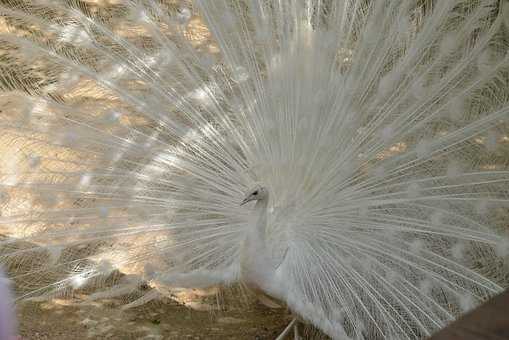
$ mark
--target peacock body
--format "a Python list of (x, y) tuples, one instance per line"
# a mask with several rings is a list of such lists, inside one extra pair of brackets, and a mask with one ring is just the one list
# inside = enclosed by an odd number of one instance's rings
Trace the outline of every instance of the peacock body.
[[(356, 0), (256, 1), (228, 0), (181, 2), (159, 0), (51, 1), (7, 0), (0, 3), (0, 65), (2, 152), (0, 167), (0, 259), (16, 282), (18, 299), (65, 294), (87, 286), (103, 286), (107, 295), (124, 289), (103, 285), (112, 272), (140, 273), (147, 282), (189, 287), (245, 282), (286, 303), (292, 311), (335, 339), (421, 339), (508, 286), (509, 241), (506, 232), (509, 210), (509, 5), (506, 1)], [(248, 198), (256, 204), (239, 205), (257, 190), (264, 193), (264, 199)]]

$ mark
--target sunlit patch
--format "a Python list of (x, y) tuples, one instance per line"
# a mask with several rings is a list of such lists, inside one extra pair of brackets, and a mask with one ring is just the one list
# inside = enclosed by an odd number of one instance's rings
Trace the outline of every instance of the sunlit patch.
[(75, 274), (70, 277), (70, 282), (73, 288), (77, 289), (83, 287), (88, 281), (89, 280), (88, 273), (77, 273), (79, 274)]

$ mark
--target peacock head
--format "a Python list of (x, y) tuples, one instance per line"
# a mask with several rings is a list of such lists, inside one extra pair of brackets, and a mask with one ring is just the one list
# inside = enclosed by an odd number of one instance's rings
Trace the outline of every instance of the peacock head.
[(262, 186), (257, 186), (255, 187), (249, 191), (243, 200), (240, 205), (244, 205), (248, 202), (256, 200), (263, 200), (268, 198), (268, 192), (266, 188)]

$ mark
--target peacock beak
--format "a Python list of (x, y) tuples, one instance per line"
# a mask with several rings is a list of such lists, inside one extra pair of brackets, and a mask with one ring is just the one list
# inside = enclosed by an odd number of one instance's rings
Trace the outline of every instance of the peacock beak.
[(244, 199), (240, 204), (240, 206), (241, 206), (249, 202), (250, 200), (251, 202), (251, 198), (249, 196), (245, 198)]

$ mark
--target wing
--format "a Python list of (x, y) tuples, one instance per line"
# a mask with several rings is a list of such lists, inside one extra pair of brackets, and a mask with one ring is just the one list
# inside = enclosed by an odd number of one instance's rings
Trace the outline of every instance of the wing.
[(232, 266), (224, 270), (197, 270), (186, 273), (174, 273), (176, 274), (166, 273), (157, 277), (157, 280), (162, 283), (175, 287), (184, 288), (205, 288), (216, 285), (225, 284), (230, 284), (238, 280), (239, 276), (239, 270), (238, 266)]

